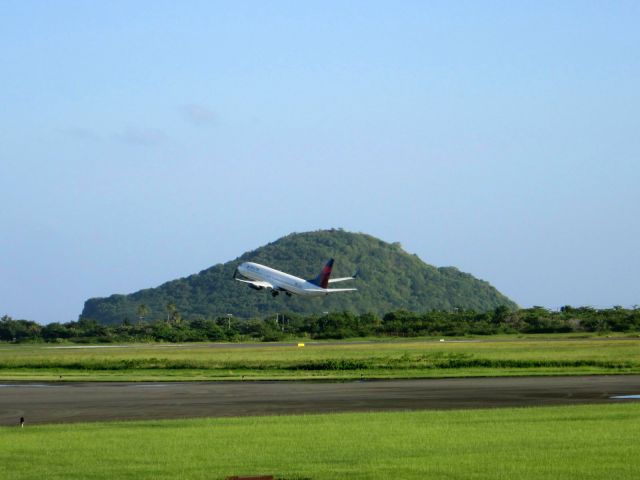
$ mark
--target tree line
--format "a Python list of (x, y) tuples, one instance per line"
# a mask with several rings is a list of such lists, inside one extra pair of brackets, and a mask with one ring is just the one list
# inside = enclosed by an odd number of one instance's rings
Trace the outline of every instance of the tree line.
[(183, 320), (174, 306), (163, 320), (145, 321), (143, 316), (134, 323), (126, 321), (118, 325), (104, 325), (93, 319), (85, 318), (72, 322), (43, 325), (27, 320), (17, 320), (5, 315), (0, 320), (0, 341), (17, 343), (26, 342), (64, 342), (87, 343), (136, 342), (191, 342), (204, 341), (227, 342), (254, 341), (278, 341), (304, 337), (312, 339), (336, 339), (364, 337), (464, 336), (473, 335), (590, 332), (640, 332), (640, 308), (627, 309), (618, 306), (608, 309), (564, 306), (558, 311), (537, 307), (512, 311), (505, 307), (498, 307), (491, 311), (479, 313), (471, 310), (435, 311), (420, 313), (403, 310), (392, 311), (381, 316), (371, 313), (358, 314), (346, 311), (328, 312), (321, 315), (279, 314), (262, 318), (244, 319), (229, 315), (213, 318), (199, 317)]

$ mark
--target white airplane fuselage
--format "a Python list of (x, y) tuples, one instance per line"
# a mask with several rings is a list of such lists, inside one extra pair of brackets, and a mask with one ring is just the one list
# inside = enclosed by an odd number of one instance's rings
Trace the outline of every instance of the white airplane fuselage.
[(260, 282), (267, 282), (278, 288), (297, 295), (316, 296), (320, 296), (329, 294), (328, 290), (320, 287), (306, 280), (263, 265), (251, 262), (246, 262), (238, 266), (239, 273), (248, 278)]
[(355, 277), (346, 277), (335, 279), (330, 279), (331, 270), (333, 265), (333, 258), (325, 266), (323, 270), (317, 278), (310, 280), (306, 280), (261, 264), (250, 262), (244, 262), (237, 267), (237, 273), (241, 274), (246, 279), (241, 279), (234, 276), (235, 279), (248, 285), (255, 290), (272, 289), (272, 295), (275, 296), (280, 292), (284, 292), (288, 295), (313, 296), (323, 296), (331, 293), (351, 291), (357, 290), (354, 288), (346, 288), (342, 289), (330, 288), (326, 288), (329, 283), (338, 282), (355, 279)]

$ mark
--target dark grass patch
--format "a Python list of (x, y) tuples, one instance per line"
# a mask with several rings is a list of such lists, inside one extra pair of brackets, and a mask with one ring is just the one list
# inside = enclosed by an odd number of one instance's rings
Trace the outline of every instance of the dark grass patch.
[(52, 370), (75, 371), (119, 371), (156, 370), (191, 370), (220, 371), (236, 370), (279, 371), (321, 371), (344, 372), (364, 370), (396, 370), (455, 369), (528, 369), (551, 368), (583, 368), (588, 367), (609, 370), (618, 370), (638, 368), (638, 362), (621, 360), (577, 359), (488, 359), (465, 353), (436, 352), (431, 354), (404, 354), (396, 356), (357, 359), (347, 358), (336, 358), (320, 360), (296, 361), (273, 361), (255, 360), (233, 361), (194, 360), (157, 358), (78, 360), (7, 360), (0, 363), (0, 370)]

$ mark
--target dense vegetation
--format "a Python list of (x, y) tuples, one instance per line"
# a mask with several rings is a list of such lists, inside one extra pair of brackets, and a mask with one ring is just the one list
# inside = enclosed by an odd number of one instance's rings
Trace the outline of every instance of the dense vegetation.
[[(490, 311), (502, 305), (514, 310), (518, 306), (487, 283), (453, 267), (437, 268), (406, 252), (396, 243), (390, 244), (365, 234), (352, 233), (341, 230), (327, 230), (297, 234), (291, 234), (224, 264), (219, 264), (188, 277), (168, 282), (156, 288), (142, 290), (129, 295), (112, 295), (107, 298), (94, 298), (86, 301), (81, 317), (93, 319), (104, 324), (119, 324), (126, 320), (133, 323), (141, 319), (148, 321), (179, 317), (186, 320), (196, 320), (232, 314), (237, 317), (248, 318), (259, 317), (286, 311), (306, 315), (327, 311), (371, 312), (380, 315), (393, 310), (404, 309), (419, 312), (460, 309), (480, 311)], [(316, 277), (327, 258), (336, 258), (333, 276), (348, 276), (358, 271), (358, 279), (351, 283), (358, 288), (357, 292), (320, 298), (273, 297), (266, 291), (255, 291), (233, 280), (234, 271), (241, 262), (253, 260), (304, 278)]]
[(103, 325), (96, 321), (84, 318), (76, 322), (54, 323), (44, 326), (25, 320), (15, 320), (7, 316), (0, 318), (0, 341), (21, 342), (56, 342), (60, 341), (87, 342), (165, 341), (172, 342), (205, 341), (275, 341), (295, 338), (332, 339), (377, 336), (394, 336), (398, 337), (484, 335), (508, 333), (629, 332), (640, 331), (640, 309), (626, 309), (619, 307), (598, 310), (588, 307), (574, 308), (566, 305), (559, 311), (552, 311), (539, 307), (511, 311), (502, 306), (488, 312), (476, 312), (471, 310), (435, 311), (420, 313), (398, 310), (381, 316), (371, 313), (357, 314), (346, 311), (307, 316), (294, 313), (281, 314), (247, 320), (229, 316), (206, 318), (183, 319), (178, 315), (166, 320), (127, 322), (117, 325)]

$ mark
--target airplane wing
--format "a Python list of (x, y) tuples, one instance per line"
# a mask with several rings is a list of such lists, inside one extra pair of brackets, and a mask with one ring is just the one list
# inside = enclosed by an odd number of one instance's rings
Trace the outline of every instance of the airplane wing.
[(274, 288), (272, 284), (268, 282), (264, 281), (257, 281), (247, 280), (236, 278), (234, 279), (236, 280), (245, 283), (249, 284), (251, 286), (256, 289), (269, 288)]
[(353, 280), (357, 277), (353, 276), (350, 276), (352, 277), (344, 277), (332, 279), (330, 278), (328, 282), (329, 283), (341, 282), (344, 281)]
[(328, 283), (343, 282), (341, 281), (355, 280), (359, 275), (359, 270), (351, 276), (349, 277), (343, 277), (331, 279), (331, 277), (328, 281)]
[[(342, 289), (322, 289), (321, 291), (324, 293), (332, 293), (350, 291), (355, 291), (358, 289), (354, 288), (344, 288)], [(304, 289), (307, 291), (311, 291), (315, 292), (319, 290), (317, 289)]]

